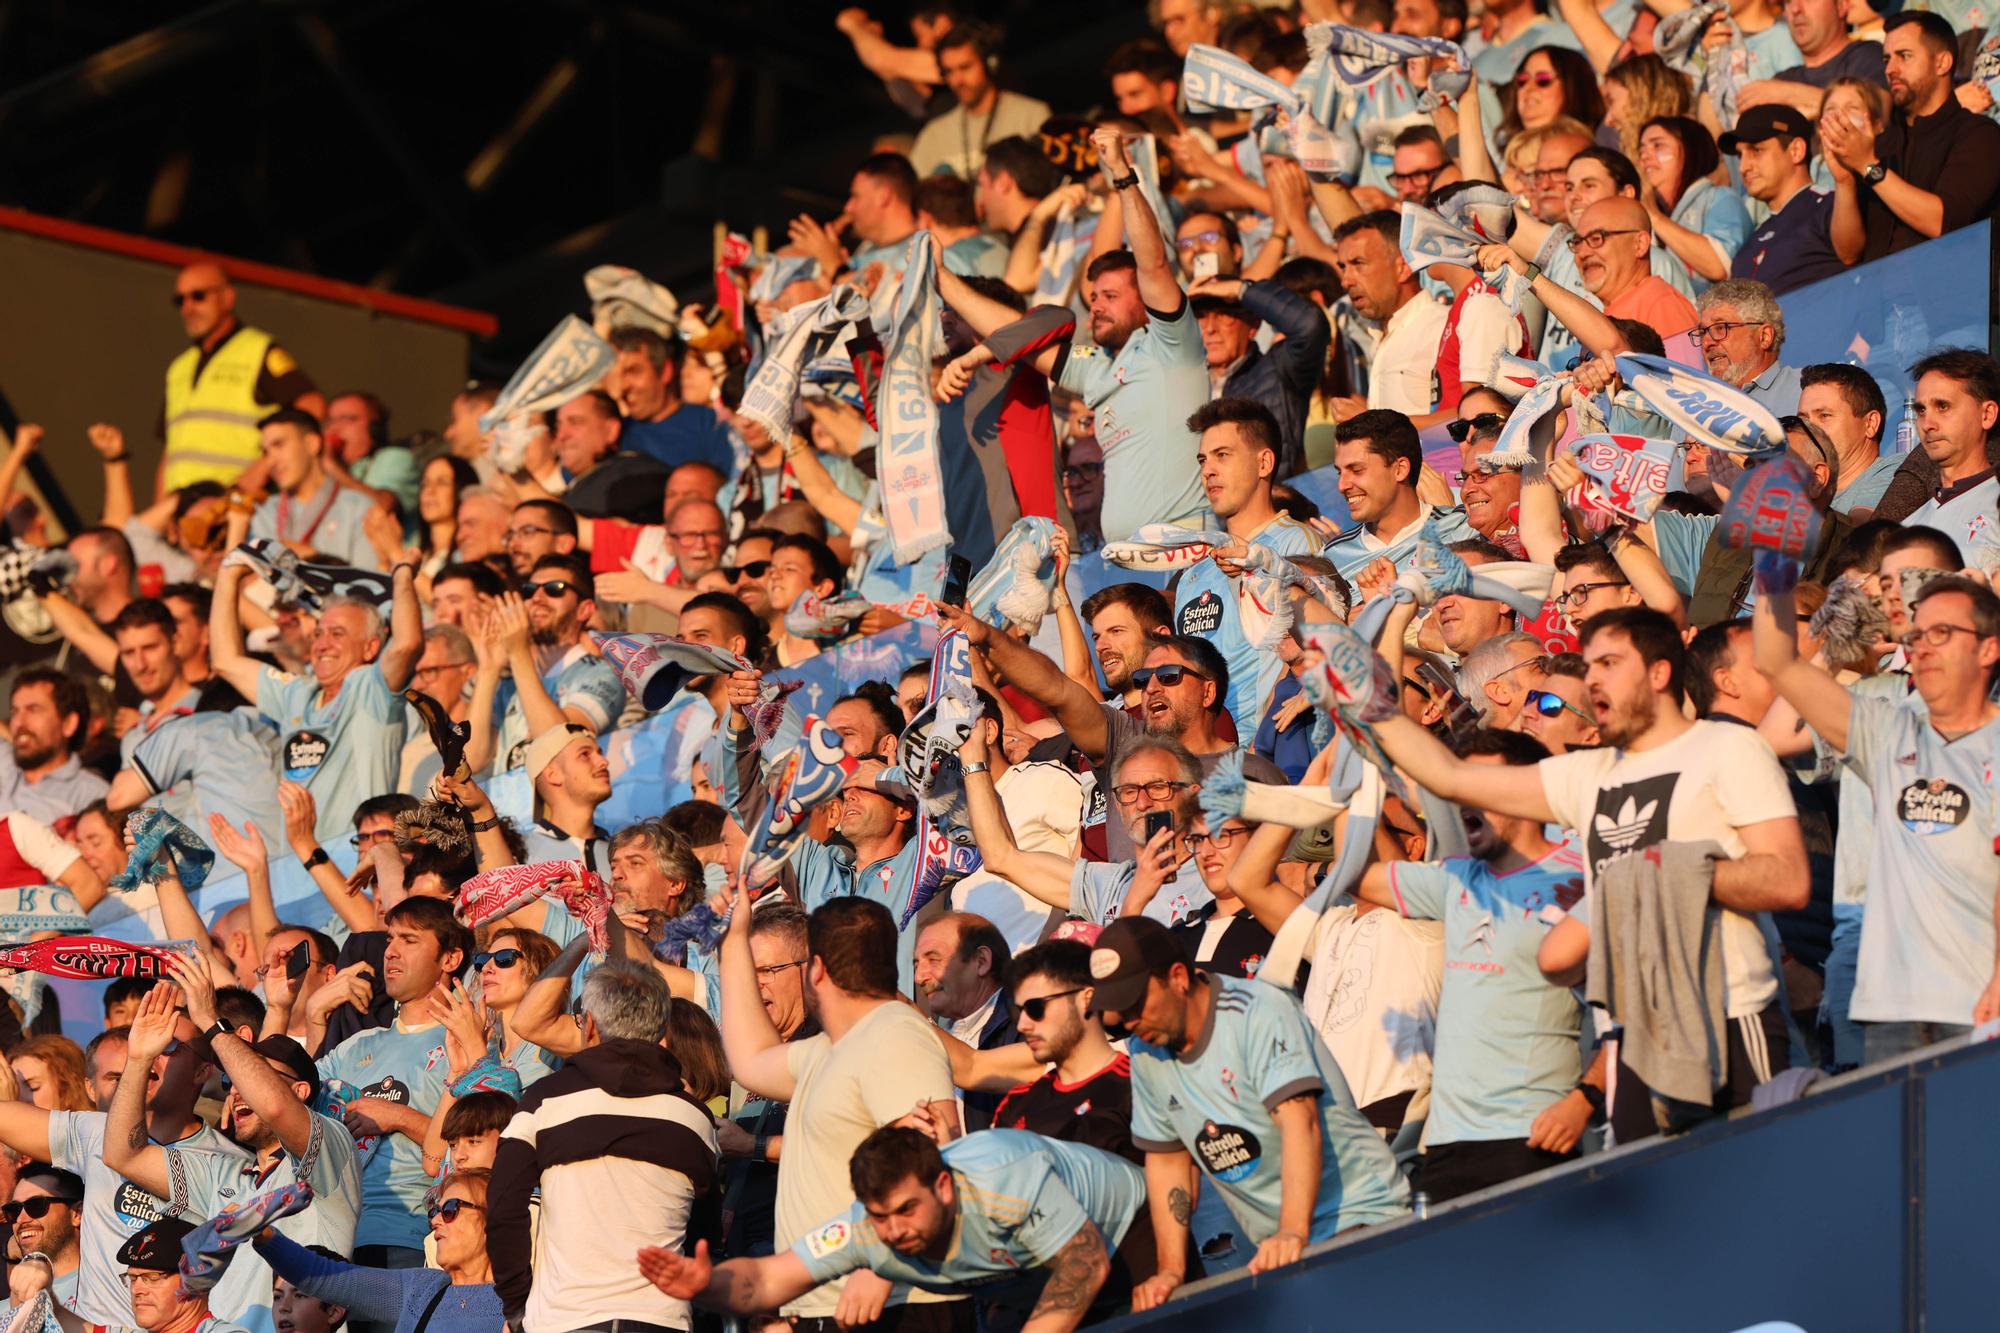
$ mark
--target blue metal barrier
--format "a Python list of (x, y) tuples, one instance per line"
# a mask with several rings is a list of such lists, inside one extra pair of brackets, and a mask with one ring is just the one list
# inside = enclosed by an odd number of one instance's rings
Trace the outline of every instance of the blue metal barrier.
[(2000, 1045), (1957, 1042), (1820, 1085), (1803, 1101), (1582, 1160), (1515, 1187), (1482, 1192), (1410, 1220), (1333, 1241), (1283, 1273), (1199, 1283), (1162, 1310), (1103, 1326), (1109, 1330), (1224, 1320), (1230, 1328), (1312, 1330), (1379, 1328), (1534, 1330), (1580, 1326), (1632, 1333), (1727, 1333), (1781, 1320), (1810, 1333), (1985, 1329), (1996, 1323), (1991, 1267), (1993, 1199), (2000, 1196), (2000, 1158), (1990, 1130), (2000, 1101)]

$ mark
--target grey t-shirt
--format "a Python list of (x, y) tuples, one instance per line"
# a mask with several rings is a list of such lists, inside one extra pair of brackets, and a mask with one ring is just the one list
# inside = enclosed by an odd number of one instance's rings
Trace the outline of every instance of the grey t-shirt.
[[(1115, 800), (1110, 794), (1111, 778), (1125, 748), (1148, 737), (1143, 723), (1126, 711), (1122, 705), (1103, 704), (1107, 729), (1106, 763), (1098, 772), (1098, 790), (1104, 800), (1107, 860), (1114, 862), (1134, 860), (1135, 850)], [(1268, 759), (1256, 754), (1244, 754), (1244, 775), (1248, 780), (1277, 785), (1292, 785), (1282, 771)], [(1232, 750), (1196, 756), (1205, 778)]]

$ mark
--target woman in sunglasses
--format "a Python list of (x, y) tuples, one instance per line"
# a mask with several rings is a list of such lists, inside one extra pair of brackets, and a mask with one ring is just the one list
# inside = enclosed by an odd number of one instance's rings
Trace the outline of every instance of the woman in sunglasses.
[(439, 1267), (391, 1270), (344, 1263), (313, 1252), (269, 1228), (254, 1241), (257, 1251), (277, 1274), (307, 1295), (346, 1308), (351, 1319), (394, 1327), (396, 1333), (412, 1333), (420, 1324), (430, 1333), (490, 1333), (502, 1327), (506, 1316), (494, 1287), (486, 1246), (486, 1217), (490, 1172), (479, 1168), (451, 1173), (441, 1184), (429, 1218)]
[(1502, 87), (1503, 117), (1495, 139), (1502, 150), (1510, 139), (1521, 132), (1544, 129), (1566, 115), (1590, 127), (1602, 123), (1605, 108), (1596, 75), (1587, 58), (1574, 50), (1547, 45), (1530, 52), (1522, 61), (1510, 85)]
[(532, 983), (554, 959), (559, 949), (549, 937), (523, 928), (505, 928), (491, 936), (484, 949), (470, 959), (477, 981), (480, 1005), (489, 1023), (499, 1023), (502, 1061), (520, 1074), (525, 1087), (556, 1068), (557, 1057), (514, 1031), (513, 1014)]

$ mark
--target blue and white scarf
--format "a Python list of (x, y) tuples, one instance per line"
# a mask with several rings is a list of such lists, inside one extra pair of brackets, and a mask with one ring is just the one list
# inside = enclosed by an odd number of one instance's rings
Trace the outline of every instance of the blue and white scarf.
[(973, 843), (962, 768), (957, 751), (980, 720), (981, 710), (971, 678), (970, 646), (963, 634), (953, 630), (940, 636), (927, 685), (926, 702), (899, 738), (899, 762), (918, 797), (918, 851), (911, 899), (897, 925), (902, 930), (935, 895), (980, 867), (983, 861)]
[(841, 736), (814, 715), (805, 718), (800, 743), (782, 759), (778, 774), (770, 784), (768, 802), (745, 848), (739, 882), (755, 893), (776, 879), (783, 867), (805, 838), (811, 809), (838, 793), (846, 777), (858, 767), (858, 760), (845, 752)]
[(782, 442), (791, 436), (801, 375), (805, 365), (821, 356), (846, 326), (868, 315), (868, 298), (851, 286), (839, 283), (828, 295), (785, 312), (766, 327), (765, 355), (751, 373), (737, 416), (760, 424), (773, 441)]
[(196, 891), (206, 880), (216, 853), (192, 830), (161, 808), (148, 806), (134, 811), (127, 819), (134, 843), (125, 868), (110, 880), (108, 887), (125, 893), (174, 873), (188, 892)]
[[(1198, 110), (1238, 110), (1258, 112), (1254, 125), (1258, 131), (1280, 112), (1286, 119), (1286, 137), (1291, 154), (1309, 174), (1324, 177), (1337, 172), (1339, 147), (1332, 129), (1334, 80), (1322, 77), (1305, 91), (1323, 94), (1323, 106), (1308, 104), (1297, 83), (1291, 87), (1256, 69), (1247, 62), (1216, 47), (1196, 43), (1187, 50), (1181, 85), (1189, 107)], [(1323, 69), (1328, 61), (1322, 54), (1320, 62)], [(1298, 84), (1307, 82), (1303, 74)]]
[(748, 294), (753, 303), (776, 301), (784, 290), (795, 282), (819, 276), (819, 262), (810, 256), (791, 256), (773, 255), (767, 259), (751, 283)]
[(929, 231), (919, 231), (908, 244), (900, 287), (885, 340), (884, 364), (875, 416), (880, 432), (876, 463), (883, 513), (897, 563), (907, 565), (950, 542), (939, 453), (940, 422), (930, 373), (942, 340), (941, 304), (936, 281), (937, 242)]
[(270, 584), (279, 602), (291, 602), (317, 615), (333, 597), (347, 597), (367, 601), (386, 614), (393, 602), (393, 577), (373, 570), (306, 562), (282, 542), (268, 538), (249, 538), (224, 556), (222, 565), (242, 565)]
[(572, 314), (559, 323), (512, 376), (491, 408), (478, 419), (482, 431), (489, 431), (508, 418), (556, 408), (590, 390), (614, 364), (617, 354), (608, 342), (580, 318)]
[(967, 610), (976, 618), (990, 624), (1004, 624), (1034, 633), (1053, 604), (1055, 522), (1047, 517), (1031, 516), (1018, 519), (998, 543), (992, 557), (967, 586)]
[[(1478, 247), (1491, 242), (1449, 220), (1439, 212), (1415, 203), (1404, 203), (1399, 246), (1411, 269), (1422, 271), (1440, 262), (1476, 270)], [(1510, 311), (1518, 311), (1528, 291), (1529, 282), (1510, 266), (1503, 265), (1497, 269), (1477, 270)]]
[(1461, 45), (1445, 39), (1371, 32), (1346, 25), (1328, 23), (1311, 25), (1305, 30), (1310, 56), (1302, 82), (1313, 72), (1313, 62), (1321, 49), (1319, 43), (1326, 42), (1327, 65), (1333, 77), (1349, 88), (1361, 88), (1371, 83), (1385, 71), (1417, 57), (1446, 62), (1444, 67), (1431, 73), (1429, 90), (1456, 99), (1471, 85), (1471, 65)]
[[(1147, 134), (1134, 137), (1131, 159), (1141, 193), (1152, 210), (1164, 245), (1171, 251), (1177, 232), (1177, 223), (1161, 188), (1158, 161), (1158, 151), (1155, 136)], [(1131, 223), (1128, 218), (1125, 222), (1128, 246)]]
[(1617, 371), (1631, 391), (1650, 409), (1693, 439), (1726, 454), (1746, 459), (1761, 458), (1785, 449), (1785, 435), (1773, 413), (1742, 390), (1719, 379), (1661, 357), (1632, 353), (1616, 357)]
[(1078, 206), (1066, 202), (1059, 207), (1041, 252), (1035, 291), (1028, 306), (1045, 305), (1067, 306), (1076, 292), (1078, 275), (1100, 217), (1086, 205)]

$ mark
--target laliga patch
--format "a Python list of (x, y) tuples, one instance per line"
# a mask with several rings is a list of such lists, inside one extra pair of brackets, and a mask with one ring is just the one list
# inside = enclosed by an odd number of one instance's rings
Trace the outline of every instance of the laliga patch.
[(300, 730), (286, 739), (282, 748), (282, 762), (287, 778), (296, 782), (302, 782), (323, 764), (331, 748), (331, 743), (324, 735), (308, 730)]
[(1216, 591), (1210, 590), (1202, 593), (1182, 607), (1177, 618), (1177, 632), (1183, 635), (1212, 637), (1219, 629), (1223, 614), (1223, 603)]
[(852, 1235), (850, 1224), (843, 1220), (834, 1220), (807, 1234), (805, 1240), (808, 1252), (813, 1258), (824, 1259), (846, 1248)]
[(1120, 963), (1120, 956), (1115, 950), (1107, 948), (1097, 948), (1090, 953), (1089, 964), (1091, 975), (1097, 980), (1103, 980), (1113, 975), (1117, 970)]
[(1222, 1181), (1231, 1183), (1241, 1180), (1254, 1172), (1261, 1159), (1261, 1143), (1251, 1131), (1237, 1126), (1223, 1124), (1210, 1120), (1204, 1124), (1195, 1141), (1195, 1151), (1207, 1173)]
[(1919, 836), (1932, 836), (1949, 832), (1966, 821), (1970, 811), (1970, 798), (1964, 789), (1943, 779), (1933, 779), (1913, 781), (1898, 794), (1898, 817), (1907, 830)]

